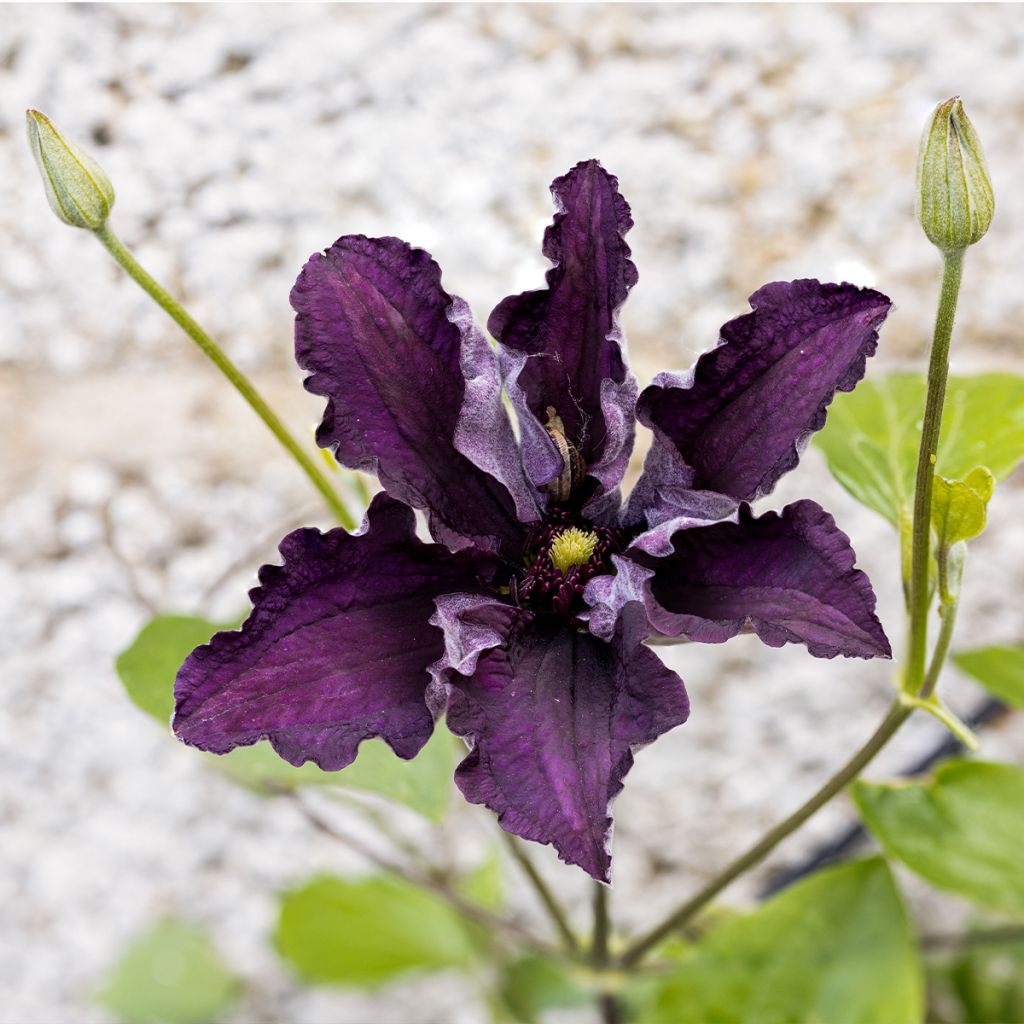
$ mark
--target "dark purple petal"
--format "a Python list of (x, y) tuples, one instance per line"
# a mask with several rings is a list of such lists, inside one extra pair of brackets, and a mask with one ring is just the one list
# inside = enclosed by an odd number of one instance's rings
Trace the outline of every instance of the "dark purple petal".
[(299, 365), (311, 372), (306, 388), (329, 399), (316, 439), (321, 446), (332, 448), (343, 465), (377, 472), (390, 495), (428, 512), (433, 536), (455, 548), (470, 543), (492, 550), (502, 546), (517, 552), (522, 533), (518, 518), (529, 521), (538, 515), (523, 475), (510, 423), (502, 407), (497, 357), (474, 324), (466, 304), (448, 295), (441, 286), (439, 268), (426, 252), (396, 239), (346, 236), (307, 263), (290, 295), (296, 316), (296, 352)]
[[(557, 212), (544, 237), (543, 252), (555, 264), (546, 274), (547, 288), (505, 298), (487, 321), (490, 332), (510, 354), (505, 366), (508, 391), (522, 420), (537, 422), (523, 430), (525, 458), (550, 470), (551, 444), (535, 427), (547, 423), (549, 407), (562, 419), (567, 437), (580, 451), (591, 473), (605, 490), (614, 488), (624, 472), (632, 446), (635, 384), (626, 367), (617, 313), (638, 276), (623, 236), (632, 225), (628, 204), (617, 191), (617, 180), (593, 160), (581, 163), (551, 184)], [(531, 445), (542, 449), (532, 454)]]
[(643, 472), (631, 494), (622, 519), (623, 526), (647, 528), (631, 542), (631, 547), (652, 555), (663, 556), (671, 553), (671, 539), (678, 530), (736, 517), (739, 502), (730, 496), (707, 490), (697, 490), (692, 486), (694, 475), (673, 447), (657, 436), (646, 456)]
[(284, 565), (262, 567), (259, 586), (250, 593), (254, 609), (239, 632), (219, 632), (210, 643), (192, 652), (176, 678), (174, 732), (186, 743), (218, 754), (268, 738), (281, 756), (296, 766), (310, 759), (328, 771), (342, 768), (353, 760), (361, 740), (379, 735), (403, 758), (412, 758), (431, 735), (434, 722), (425, 702), (429, 666), (443, 653), (443, 633), (429, 623), (437, 594), (473, 589), (479, 565), (415, 538), (413, 511), (381, 493), (373, 500), (363, 532), (353, 536), (338, 528), (325, 533), (310, 528), (292, 532), (280, 545)]
[(515, 607), (493, 605), (484, 613), (494, 634), (508, 637), (503, 645), (476, 652), (472, 676), (448, 672), (449, 696), (447, 722), (452, 731), (469, 739), (473, 749), (457, 770), (456, 782), (469, 801), (484, 804), (496, 813), (503, 828), (526, 839), (553, 844), (563, 860), (583, 868), (597, 880), (610, 880), (610, 800), (619, 793), (633, 760), (633, 750), (686, 720), (689, 705), (681, 679), (641, 643), (648, 631), (642, 608), (635, 604), (625, 610), (610, 644), (553, 617), (538, 617)]
[(518, 609), (492, 595), (471, 592), (443, 594), (435, 600), (435, 614), (430, 618), (431, 623), (441, 629), (444, 635), (444, 654), (430, 669), (437, 686), (446, 693), (447, 680), (453, 671), (465, 676), (473, 675), (480, 654), (505, 642), (511, 623), (516, 617)]
[(694, 472), (694, 486), (750, 501), (771, 491), (780, 476), (795, 466), (807, 438), (825, 424), (827, 408), (837, 390), (850, 391), (864, 374), (866, 360), (876, 349), (879, 328), (891, 307), (890, 299), (876, 291), (809, 280), (768, 284), (749, 298), (753, 311), (723, 325), (719, 346), (701, 356), (692, 372), (662, 374), (640, 395), (637, 417), (677, 451)]
[(632, 559), (614, 554), (611, 559), (615, 573), (596, 577), (587, 584), (583, 597), (589, 608), (582, 616), (593, 635), (607, 642), (614, 636), (624, 609), (636, 602), (645, 607), (650, 601), (647, 584), (654, 571)]
[(747, 506), (741, 506), (739, 521), (681, 530), (673, 538), (673, 554), (657, 560), (631, 550), (629, 556), (655, 572), (647, 584), (649, 620), (661, 634), (703, 642), (721, 643), (739, 633), (749, 623), (764, 642), (775, 647), (791, 641), (805, 644), (814, 656), (890, 657), (889, 643), (874, 612), (876, 600), (866, 574), (854, 568), (855, 556), (847, 536), (838, 529), (832, 517), (814, 502), (803, 500), (787, 506), (782, 513), (771, 512), (755, 519)]

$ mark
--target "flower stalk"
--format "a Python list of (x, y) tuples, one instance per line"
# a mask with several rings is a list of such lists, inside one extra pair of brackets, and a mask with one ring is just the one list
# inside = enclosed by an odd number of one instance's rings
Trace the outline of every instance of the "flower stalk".
[(288, 429), (248, 378), (230, 359), (216, 342), (172, 296), (143, 268), (134, 255), (121, 241), (106, 222), (93, 232), (115, 260), (128, 274), (181, 328), (232, 384), (306, 474), (313, 485), (320, 493), (340, 523), (350, 531), (356, 528), (356, 521), (337, 492), (309, 454)]
[(931, 603), (931, 585), (930, 581), (932, 496), (939, 439), (948, 374), (949, 352), (962, 274), (963, 250), (943, 254), (943, 276), (929, 365), (926, 402), (916, 475), (911, 551), (908, 656), (902, 683), (903, 691), (916, 694), (924, 682), (929, 610)]
[(566, 953), (573, 958), (579, 955), (580, 947), (563, 908), (542, 877), (533, 862), (517, 839), (509, 833), (502, 831), (501, 836), (509, 852), (535, 891), (558, 935)]
[(736, 879), (758, 864), (780, 844), (851, 783), (889, 741), (913, 711), (896, 698), (881, 723), (869, 739), (837, 773), (803, 805), (776, 826), (743, 854), (729, 864), (694, 895), (670, 914), (659, 924), (632, 942), (623, 953), (619, 962), (623, 968), (634, 967), (669, 936), (689, 923), (716, 897)]

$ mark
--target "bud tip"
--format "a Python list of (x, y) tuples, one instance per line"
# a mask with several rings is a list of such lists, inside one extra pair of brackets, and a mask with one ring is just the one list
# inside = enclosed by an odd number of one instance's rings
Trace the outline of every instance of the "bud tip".
[(936, 106), (924, 129), (918, 155), (916, 209), (918, 218), (928, 238), (945, 253), (959, 252), (980, 240), (988, 230), (994, 211), (994, 195), (986, 161), (979, 137), (966, 113), (960, 95), (954, 95)]
[(64, 137), (47, 117), (39, 111), (31, 108), (26, 111), (28, 143), (40, 173), (48, 202), (54, 213), (66, 224), (95, 231), (105, 224), (114, 202), (114, 190), (107, 176), (96, 160), (75, 144)]

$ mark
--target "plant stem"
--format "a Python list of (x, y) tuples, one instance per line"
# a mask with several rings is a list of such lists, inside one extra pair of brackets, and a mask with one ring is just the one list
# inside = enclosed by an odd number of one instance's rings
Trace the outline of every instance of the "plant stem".
[(217, 367), (245, 399), (282, 445), (299, 465), (330, 507), (341, 524), (348, 530), (354, 530), (357, 524), (342, 500), (323, 473), (244, 374), (239, 370), (218, 345), (177, 301), (143, 268), (135, 257), (108, 226), (104, 226), (94, 232), (97, 238), (126, 272), (185, 332)]
[(921, 948), (927, 951), (945, 950), (977, 946), (996, 945), (1024, 942), (1024, 926), (1016, 925), (1007, 925), (983, 929), (978, 929), (962, 933), (941, 933), (921, 936), (919, 941)]
[(958, 601), (944, 602), (941, 606), (941, 618), (940, 629), (928, 668), (920, 688), (919, 696), (926, 700), (932, 696), (935, 690), (949, 651), (955, 626), (958, 607)]
[(598, 1003), (601, 1015), (602, 1024), (623, 1024), (624, 1018), (622, 1013), (620, 1001), (613, 993), (605, 992), (600, 995)]
[[(593, 912), (594, 926), (590, 957), (593, 968), (599, 973), (605, 970), (609, 963), (609, 941), (611, 930), (611, 923), (609, 905), (609, 888), (596, 880), (593, 884)], [(615, 994), (609, 991), (602, 991), (598, 996), (598, 1006), (603, 1024), (619, 1024), (622, 1020), (621, 1006)]]
[(798, 809), (769, 831), (763, 838), (714, 877), (692, 897), (675, 910), (658, 925), (629, 945), (620, 960), (622, 968), (632, 967), (668, 936), (688, 923), (710, 902), (735, 879), (759, 863), (786, 838), (795, 831), (858, 776), (863, 769), (885, 745), (913, 711), (896, 700), (872, 736), (832, 778)]
[(608, 887), (599, 882), (593, 882), (593, 907), (594, 927), (591, 954), (591, 961), (596, 970), (604, 969), (608, 964), (609, 950), (610, 920), (608, 902)]
[(579, 943), (570, 926), (566, 914), (518, 840), (502, 829), (501, 834), (506, 846), (537, 894), (558, 934), (567, 953), (572, 956), (577, 956), (580, 951)]
[(917, 465), (911, 547), (910, 616), (907, 663), (902, 686), (908, 692), (914, 693), (924, 678), (930, 598), (931, 514), (933, 484), (948, 372), (949, 351), (962, 273), (963, 255), (963, 251), (944, 254), (943, 276), (929, 365), (926, 403)]

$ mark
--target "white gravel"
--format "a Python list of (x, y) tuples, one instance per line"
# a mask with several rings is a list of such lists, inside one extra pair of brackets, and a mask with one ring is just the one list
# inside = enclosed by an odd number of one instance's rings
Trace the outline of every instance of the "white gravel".
[[(4, 695), (0, 705), (0, 1020), (13, 1024), (104, 1022), (90, 995), (124, 941), (167, 911), (206, 922), (251, 990), (233, 1022), (473, 1024), (486, 1016), (470, 985), (448, 977), (366, 995), (298, 988), (268, 949), (276, 892), (316, 869), (359, 870), (361, 862), (305, 827), (291, 808), (240, 792), (154, 728), (124, 699), (111, 662), (153, 608), (231, 615), (280, 533), (322, 515), (302, 480), (238, 399), (85, 234), (61, 226), (48, 212), (23, 139), (23, 108), (38, 107), (97, 154), (119, 191), (114, 226), (267, 390), (300, 431), (317, 420), (320, 402), (303, 393), (291, 358), (289, 288), (306, 255), (344, 233), (396, 234), (431, 249), (481, 319), (504, 294), (538, 284), (550, 179), (593, 154), (619, 175), (637, 224), (629, 237), (642, 278), (625, 312), (633, 363), (643, 384), (661, 367), (687, 365), (764, 280), (805, 274), (876, 284), (897, 300), (874, 371), (921, 355), (937, 290), (937, 260), (911, 217), (917, 134), (932, 103), (960, 91), (987, 146), (998, 198), (997, 223), (967, 264), (955, 368), (1020, 368), (1024, 201), (1024, 86), (1020, 75), (1024, 26), (1014, 6), (592, 6), (5, 5), (0, 41), (0, 399), (0, 605)], [(650, 921), (799, 800), (870, 731), (888, 700), (887, 665), (818, 662), (801, 650), (772, 651), (745, 637), (720, 648), (691, 646), (664, 654), (689, 682), (693, 721), (641, 754), (618, 807), (616, 913), (631, 927)], [(1022, 638), (1023, 500), (1015, 484), (1004, 485), (973, 559), (961, 636), (971, 644)], [(846, 497), (811, 452), (770, 503), (812, 495), (834, 512), (874, 581), (891, 634), (900, 639), (894, 548), (887, 526)], [(940, 735), (930, 722), (914, 722), (876, 769), (895, 768)], [(539, 849), (536, 856), (585, 921), (585, 881)], [(445, 842), (467, 858), (480, 847), (483, 819), (459, 809)], [(1019, 723), (986, 735), (985, 755), (1024, 759), (1024, 734)], [(779, 854), (778, 865), (848, 818), (838, 804)], [(960, 910), (913, 889), (930, 920)], [(950, 701), (967, 707), (979, 692), (960, 679), (950, 686)], [(240, 559), (242, 567), (208, 600), (206, 588)], [(513, 884), (512, 901), (533, 913), (531, 898)]]

